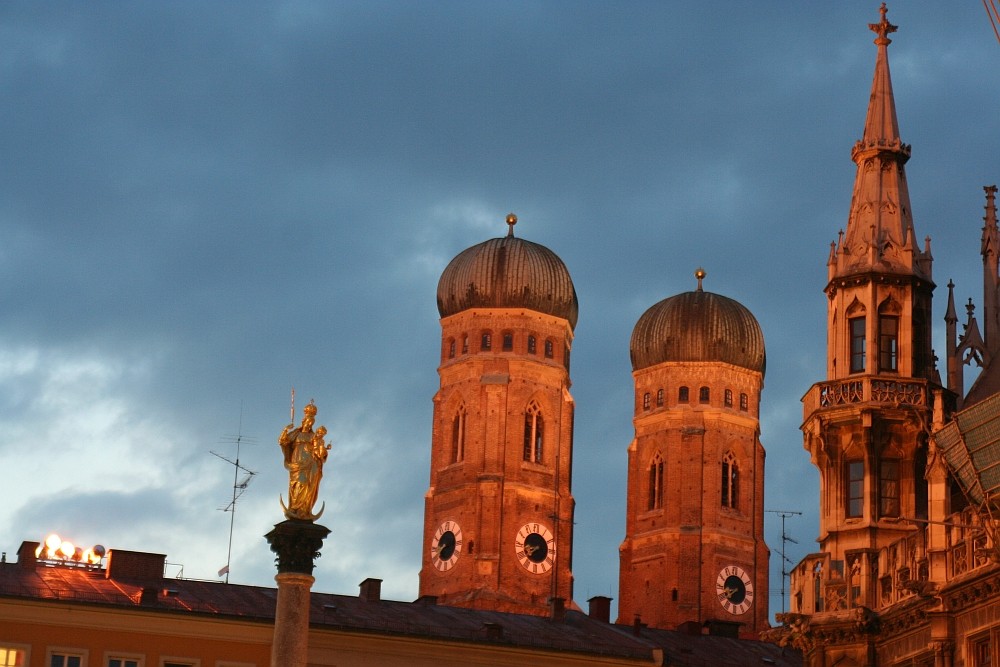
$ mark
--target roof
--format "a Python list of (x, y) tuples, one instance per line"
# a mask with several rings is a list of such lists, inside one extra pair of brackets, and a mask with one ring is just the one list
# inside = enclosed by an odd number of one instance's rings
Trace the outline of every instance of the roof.
[(738, 302), (727, 297), (701, 290), (699, 278), (699, 289), (669, 297), (650, 307), (639, 319), (633, 330), (630, 349), (633, 370), (639, 370), (666, 362), (723, 362), (764, 373), (766, 362), (763, 334), (757, 321), (747, 308)]
[[(419, 637), (434, 640), (468, 642), (651, 661), (660, 649), (673, 658), (666, 664), (697, 667), (717, 664), (718, 655), (727, 655), (726, 665), (749, 665), (772, 664), (797, 667), (802, 664), (800, 655), (767, 643), (707, 636), (692, 636), (680, 632), (616, 625), (574, 610), (566, 610), (559, 619), (438, 605), (431, 599), (403, 602), (315, 592), (311, 593), (310, 624), (314, 631), (326, 629), (350, 632)], [(236, 618), (270, 624), (274, 621), (277, 589), (188, 579), (110, 578), (103, 569), (37, 563), (33, 568), (20, 563), (0, 563), (0, 599), (20, 599), (61, 604), (96, 605), (150, 613), (191, 614), (201, 617)]]
[(471, 247), (458, 254), (446, 267), (439, 280), (437, 295), (439, 313), (443, 318), (471, 308), (526, 308), (569, 320), (570, 328), (575, 328), (578, 315), (578, 301), (574, 286), (566, 266), (556, 254), (546, 247), (514, 236), (512, 227), (517, 218), (512, 215), (507, 217), (510, 230), (506, 237), (491, 239)]

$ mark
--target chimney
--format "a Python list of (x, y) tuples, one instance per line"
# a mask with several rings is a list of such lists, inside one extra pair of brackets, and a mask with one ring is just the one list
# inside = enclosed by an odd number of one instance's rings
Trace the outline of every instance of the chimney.
[(647, 626), (641, 620), (640, 616), (637, 614), (634, 619), (633, 628), (633, 634), (638, 637), (642, 635), (642, 629)]
[(22, 567), (26, 569), (34, 570), (37, 562), (36, 551), (40, 545), (40, 542), (23, 541), (19, 548), (17, 553), (18, 557), (18, 564)]
[(588, 612), (589, 617), (605, 623), (610, 623), (610, 606), (612, 598), (605, 596), (595, 596), (588, 600), (589, 605)]
[(423, 595), (419, 596), (415, 603), (424, 606), (436, 606), (438, 601), (438, 596), (434, 595)]
[(483, 625), (487, 639), (496, 640), (502, 640), (504, 637), (504, 629), (502, 625), (498, 623), (486, 622)]
[(550, 618), (554, 621), (561, 621), (565, 620), (566, 614), (565, 599), (561, 597), (553, 597), (549, 599), (550, 605)]
[(158, 596), (158, 588), (147, 586), (142, 588), (140, 596), (140, 606), (153, 606), (157, 602)]
[(381, 586), (382, 580), (375, 578), (366, 578), (360, 585), (360, 589), (359, 598), (369, 602), (376, 602), (380, 601)]
[(164, 571), (166, 555), (113, 549), (112, 549), (108, 556), (106, 578), (117, 580), (162, 580)]

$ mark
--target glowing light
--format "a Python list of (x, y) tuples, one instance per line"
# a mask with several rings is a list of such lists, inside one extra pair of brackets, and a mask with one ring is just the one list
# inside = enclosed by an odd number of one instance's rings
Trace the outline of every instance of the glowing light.
[(35, 552), (36, 558), (44, 560), (62, 562), (68, 565), (76, 563), (83, 565), (99, 566), (106, 553), (105, 549), (101, 544), (85, 550), (81, 547), (75, 545), (71, 542), (64, 540), (56, 534), (51, 534), (39, 546)]

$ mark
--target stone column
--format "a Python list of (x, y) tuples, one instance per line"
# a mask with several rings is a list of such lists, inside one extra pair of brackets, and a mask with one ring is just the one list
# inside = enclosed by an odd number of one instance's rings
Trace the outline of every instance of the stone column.
[(272, 531), (265, 536), (273, 552), (277, 553), (277, 598), (271, 658), (271, 667), (306, 667), (307, 662), (310, 607), (310, 590), (314, 580), (312, 574), (315, 559), (319, 556), (323, 541), (330, 531), (325, 527), (309, 521), (297, 520), (287, 520), (276, 525)]

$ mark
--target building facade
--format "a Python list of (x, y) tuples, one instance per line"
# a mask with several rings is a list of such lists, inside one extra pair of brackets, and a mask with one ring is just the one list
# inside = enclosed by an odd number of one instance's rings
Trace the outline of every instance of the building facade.
[[(904, 167), (911, 150), (900, 138), (888, 61), (889, 34), (895, 32), (883, 3), (880, 21), (869, 26), (876, 35), (876, 64), (864, 134), (851, 153), (857, 169), (846, 230), (832, 246), (828, 263), (827, 378), (813, 385), (803, 399), (803, 443), (820, 475), (820, 550), (802, 560), (791, 573), (791, 612), (777, 617), (784, 624), (766, 635), (803, 651), (807, 666), (885, 665), (995, 667), (1000, 639), (1000, 570), (992, 529), (991, 502), (969, 505), (955, 468), (944, 455), (945, 435), (970, 419), (1000, 428), (1000, 405), (981, 402), (999, 389), (1000, 364), (991, 364), (991, 349), (970, 311), (964, 334), (959, 338), (951, 284), (946, 318), (948, 387), (942, 387), (931, 346), (932, 261), (929, 240), (921, 246), (916, 240)], [(996, 332), (996, 215), (989, 187), (983, 245), (987, 331)], [(982, 374), (963, 403), (962, 358), (984, 362)], [(979, 451), (988, 458), (1000, 456), (1000, 442), (994, 439)]]

